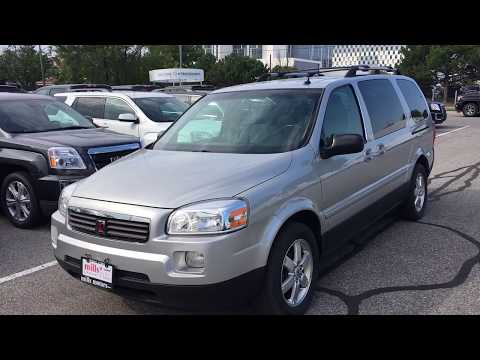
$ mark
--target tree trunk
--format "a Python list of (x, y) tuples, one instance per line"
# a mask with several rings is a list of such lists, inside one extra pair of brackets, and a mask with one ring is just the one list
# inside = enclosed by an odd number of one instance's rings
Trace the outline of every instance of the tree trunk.
[(449, 87), (448, 84), (445, 84), (444, 89), (443, 99), (443, 103), (446, 104), (448, 100), (448, 91)]

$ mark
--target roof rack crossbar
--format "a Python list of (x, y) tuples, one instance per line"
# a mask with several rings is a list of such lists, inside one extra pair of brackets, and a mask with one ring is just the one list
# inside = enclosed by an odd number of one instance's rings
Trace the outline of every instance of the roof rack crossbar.
[(369, 71), (373, 74), (379, 74), (382, 72), (390, 72), (394, 74), (399, 75), (400, 74), (399, 70), (389, 66), (381, 66), (359, 65), (352, 66), (344, 66), (336, 67), (320, 68), (300, 70), (283, 72), (273, 72), (267, 73), (257, 78), (257, 81), (263, 81), (272, 79), (277, 78), (295, 78), (302, 77), (323, 76), (323, 73), (333, 72), (345, 70), (347, 71), (344, 77), (353, 77), (357, 75), (357, 71)]
[(373, 74), (380, 74), (383, 72), (392, 73), (396, 75), (400, 75), (400, 71), (397, 69), (390, 66), (380, 66), (360, 65), (355, 65), (357, 66), (352, 66), (347, 72), (344, 77), (353, 77), (357, 75), (357, 71), (365, 71), (363, 72), (370, 71), (372, 75)]

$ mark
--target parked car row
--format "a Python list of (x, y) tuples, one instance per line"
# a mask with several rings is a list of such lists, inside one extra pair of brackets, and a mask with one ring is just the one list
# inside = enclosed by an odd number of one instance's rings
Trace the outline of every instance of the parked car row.
[(126, 91), (116, 91), (114, 92), (81, 92), (59, 93), (55, 95), (81, 114), (90, 118), (97, 125), (119, 133), (139, 137), (142, 147), (154, 142), (189, 106), (171, 95), (154, 92)]
[(1, 187), (0, 204), (3, 212), (14, 225), (23, 228), (33, 227), (57, 209), (59, 194), (64, 187), (88, 176), (119, 158), (141, 148), (138, 137), (123, 135), (98, 127), (70, 107), (50, 97), (32, 94), (0, 93), (0, 181)]
[[(59, 138), (51, 141), (13, 122), (7, 139), (27, 136), (29, 142), (43, 147), (27, 155), (16, 153), (10, 158), (25, 159), (28, 164), (38, 164), (42, 178), (60, 177), (90, 167), (91, 175), (62, 188), (57, 210), (51, 217), (51, 240), (57, 262), (71, 275), (82, 282), (126, 296), (176, 306), (202, 306), (210, 304), (233, 304), (251, 301), (263, 312), (279, 314), (301, 314), (308, 310), (320, 264), (337, 248), (365, 230), (386, 213), (399, 209), (404, 219), (419, 220), (426, 211), (428, 177), (433, 166), (435, 130), (430, 107), (415, 81), (405, 76), (391, 75), (392, 68), (358, 66), (345, 68), (346, 76), (322, 74), (322, 70), (291, 79), (260, 82), (216, 90), (194, 103), (154, 142), (123, 157), (98, 171), (93, 170), (97, 154), (106, 164), (124, 153), (109, 153), (110, 146), (91, 144), (93, 134), (106, 134), (109, 130), (96, 128), (77, 113), (85, 99), (96, 102), (96, 111), (94, 121), (126, 121), (131, 127), (136, 107), (147, 115), (139, 100), (172, 102), (171, 98), (93, 93), (63, 94), (73, 109), (57, 101), (48, 101), (42, 121), (50, 125), (33, 129), (50, 134), (60, 130), (86, 143), (77, 149), (65, 149)], [(2, 190), (8, 197), (5, 206), (24, 215), (25, 190), (16, 183), (28, 184), (23, 176), (10, 177)], [(159, 111), (160, 116), (178, 116), (176, 106)], [(122, 146), (135, 143), (126, 138), (119, 141)], [(28, 148), (21, 147), (14, 150), (29, 152)]]

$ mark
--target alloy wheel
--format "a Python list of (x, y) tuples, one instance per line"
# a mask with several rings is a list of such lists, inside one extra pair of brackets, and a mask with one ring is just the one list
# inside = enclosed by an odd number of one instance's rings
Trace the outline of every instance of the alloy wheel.
[(313, 272), (313, 261), (311, 248), (308, 242), (303, 239), (296, 239), (291, 245), (285, 254), (281, 272), (281, 289), (284, 300), (289, 306), (294, 307), (302, 303), (308, 293), (312, 282)]
[(426, 190), (426, 185), (425, 180), (422, 174), (418, 172), (418, 174), (415, 181), (414, 196), (414, 200), (415, 210), (419, 213), (423, 208), (425, 200)]
[(16, 180), (10, 183), (7, 188), (6, 193), (6, 205), (9, 212), (12, 217), (16, 220), (20, 222), (24, 222), (29, 218), (32, 208), (31, 197), (29, 192), (26, 186), (21, 182)]
[(468, 105), (467, 103), (464, 107), (465, 114), (469, 116), (474, 116), (476, 113), (476, 106), (474, 104), (470, 103)]

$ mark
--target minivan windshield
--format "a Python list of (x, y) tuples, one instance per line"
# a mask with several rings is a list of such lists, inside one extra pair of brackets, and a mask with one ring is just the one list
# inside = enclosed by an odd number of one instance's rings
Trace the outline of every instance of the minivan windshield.
[(266, 90), (242, 91), (210, 94), (199, 100), (186, 111), (163, 135), (152, 148), (162, 150), (204, 152), (239, 153), (277, 153), (291, 151), (300, 147), (307, 141), (314, 122), (314, 116), (316, 108), (322, 93), (322, 89), (307, 90), (287, 89), (280, 90)]
[(144, 113), (149, 119), (155, 122), (173, 122), (177, 120), (180, 116), (189, 106), (174, 97), (147, 97), (143, 98), (132, 98), (135, 103)]
[(0, 107), (0, 128), (9, 133), (25, 133), (42, 132), (75, 129), (93, 128), (96, 126), (90, 121), (64, 103), (55, 100), (33, 99), (26, 99), (24, 100), (12, 100), (2, 101)]

